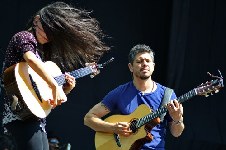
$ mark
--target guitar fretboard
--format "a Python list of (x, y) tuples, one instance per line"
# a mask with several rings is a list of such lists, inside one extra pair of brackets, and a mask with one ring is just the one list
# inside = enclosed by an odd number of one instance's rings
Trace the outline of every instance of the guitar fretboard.
[[(149, 122), (154, 119), (158, 117), (164, 113), (168, 111), (167, 110), (166, 105), (162, 106), (160, 108), (153, 112), (139, 119), (138, 120), (136, 123), (136, 125), (135, 125), (137, 129)], [(182, 103), (196, 95), (197, 95), (196, 89), (194, 89), (190, 91), (183, 95), (176, 99), (181, 103)]]
[[(81, 68), (77, 70), (75, 70), (71, 72), (68, 73), (76, 79), (77, 79), (81, 77), (83, 77), (89, 74), (93, 73), (93, 71), (90, 65), (89, 67)], [(66, 83), (65, 78), (65, 74), (61, 74), (60, 76), (54, 77), (54, 78), (57, 82), (59, 86), (64, 85), (62, 84)]]

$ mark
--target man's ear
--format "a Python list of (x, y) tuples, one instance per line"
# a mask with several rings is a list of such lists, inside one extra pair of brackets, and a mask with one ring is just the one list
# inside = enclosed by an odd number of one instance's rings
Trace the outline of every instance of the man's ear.
[(128, 64), (128, 65), (130, 72), (133, 72), (133, 68), (131, 63)]

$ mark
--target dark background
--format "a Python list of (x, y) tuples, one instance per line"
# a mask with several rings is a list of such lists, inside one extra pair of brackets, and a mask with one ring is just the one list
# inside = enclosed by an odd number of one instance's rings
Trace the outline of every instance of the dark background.
[[(47, 119), (48, 124), (47, 127), (48, 131), (52, 131), (62, 138), (62, 143), (71, 143), (72, 150), (77, 149), (90, 150), (94, 149), (94, 136), (95, 132), (83, 125), (83, 117), (93, 105), (99, 102), (107, 92), (119, 85), (131, 80), (131, 77), (127, 65), (127, 55), (132, 46), (139, 43), (149, 45), (156, 53), (156, 67), (153, 75), (153, 79), (158, 82), (174, 89), (178, 96), (182, 95), (188, 91), (211, 79), (207, 74), (208, 71), (215, 75), (219, 75), (217, 71), (219, 69), (224, 77), (226, 64), (225, 58), (226, 40), (226, 0), (94, 0), (69, 0), (64, 1), (78, 7), (93, 11), (92, 16), (98, 19), (101, 27), (105, 33), (111, 37), (105, 41), (111, 46), (111, 51), (103, 56), (100, 63), (105, 61), (114, 56), (115, 61), (102, 70), (100, 74), (92, 79), (88, 76), (78, 79), (76, 87), (68, 97), (68, 102), (53, 110)], [(183, 133), (179, 138), (174, 138), (168, 133), (166, 147), (169, 150), (226, 150), (226, 121), (225, 117), (226, 111), (225, 107), (226, 102), (225, 89), (221, 89), (220, 93), (211, 96), (207, 98), (199, 96), (193, 98), (183, 104), (184, 108), (184, 115), (185, 129)], [(3, 61), (3, 54), (12, 35), (17, 32), (23, 30), (27, 22), (34, 13), (47, 4), (54, 1), (46, 0), (2, 0), (0, 12), (0, 45), (1, 51), (0, 56), (0, 60)]]

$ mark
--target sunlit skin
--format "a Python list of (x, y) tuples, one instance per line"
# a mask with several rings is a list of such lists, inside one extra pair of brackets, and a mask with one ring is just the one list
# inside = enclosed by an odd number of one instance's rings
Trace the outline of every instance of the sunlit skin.
[(35, 30), (36, 34), (35, 32), (37, 39), (37, 40), (40, 44), (44, 44), (48, 42), (48, 39), (46, 33), (45, 33), (41, 23), (40, 20), (40, 16), (37, 15), (34, 20), (33, 22)]
[[(39, 14), (38, 15), (34, 17), (34, 21), (33, 22), (35, 31), (36, 39), (37, 37), (37, 42), (41, 44), (45, 44), (45, 43), (49, 42), (49, 41), (41, 23)], [(61, 105), (62, 102), (64, 102), (63, 95), (58, 94), (60, 93), (59, 90), (60, 90), (57, 86), (57, 84), (50, 80), (53, 80), (48, 77), (50, 75), (44, 75), (46, 80), (48, 80), (48, 82), (50, 85), (54, 85), (55, 86), (51, 86), (53, 90), (52, 89), (53, 95), (53, 99), (49, 99), (51, 106), (52, 104), (54, 109), (57, 105)], [(42, 65), (41, 63), (37, 64), (37, 61), (35, 57), (31, 57), (28, 52), (24, 57), (25, 57), (25, 61), (26, 60), (30, 63), (28, 64), (32, 66), (35, 68), (32, 68), (38, 72), (42, 72), (45, 74), (49, 74), (44, 70), (45, 69), (41, 67)], [(75, 86), (75, 78), (67, 73), (65, 73), (66, 84), (63, 87), (63, 89), (65, 93), (66, 94), (70, 93), (70, 92)], [(35, 62), (36, 65), (32, 65), (31, 62)], [(38, 70), (36, 69), (39, 68)], [(39, 70), (40, 69), (42, 70)]]
[[(38, 15), (36, 16), (35, 17), (33, 23), (34, 24), (35, 32), (37, 39), (37, 40), (40, 44), (44, 44), (49, 42), (49, 41), (45, 32), (42, 25), (40, 20), (40, 16)], [(67, 94), (71, 92), (70, 91), (74, 88), (76, 83), (75, 78), (67, 73), (65, 73), (65, 78), (67, 83), (65, 84), (63, 88), (65, 93)], [(50, 102), (55, 108), (57, 104), (58, 105), (61, 105), (62, 101), (55, 102), (57, 101), (53, 100), (50, 100)], [(93, 76), (94, 75), (95, 75), (99, 74), (99, 70), (98, 70), (94, 67), (95, 72), (94, 70)], [(97, 64), (95, 63), (86, 63), (86, 66), (92, 66), (90, 65), (94, 66)]]
[(150, 54), (148, 53), (139, 53), (141, 54), (137, 54), (133, 63), (131, 64), (130, 62), (128, 65), (130, 70), (133, 74), (133, 77), (136, 78), (143, 80), (149, 79), (151, 76), (154, 70), (155, 63), (154, 63), (152, 58)]

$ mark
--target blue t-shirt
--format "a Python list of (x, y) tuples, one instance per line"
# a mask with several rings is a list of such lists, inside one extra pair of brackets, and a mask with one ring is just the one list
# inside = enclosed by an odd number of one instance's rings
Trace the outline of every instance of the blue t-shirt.
[[(142, 94), (141, 91), (137, 90), (132, 81), (125, 84), (119, 86), (107, 94), (102, 101), (103, 104), (112, 112), (117, 112), (123, 115), (128, 115), (135, 111), (138, 106), (142, 104), (144, 104), (148, 105), (151, 110), (154, 111), (158, 109), (164, 96), (164, 92), (166, 87), (161, 85), (157, 83), (156, 82), (157, 88), (154, 92)], [(159, 124), (152, 129), (151, 133), (154, 137), (154, 138), (151, 142), (147, 143), (143, 146), (143, 150), (148, 149), (161, 149), (163, 150), (165, 146), (165, 142), (166, 130), (167, 122), (172, 121), (172, 117), (171, 119), (168, 113), (165, 117), (164, 121)], [(176, 96), (174, 92), (173, 93), (170, 99), (176, 99)]]

